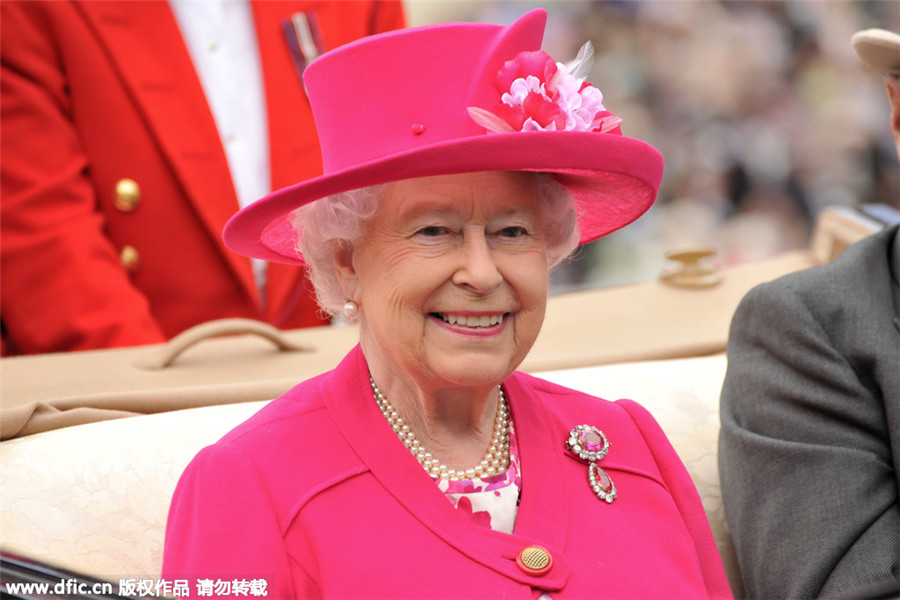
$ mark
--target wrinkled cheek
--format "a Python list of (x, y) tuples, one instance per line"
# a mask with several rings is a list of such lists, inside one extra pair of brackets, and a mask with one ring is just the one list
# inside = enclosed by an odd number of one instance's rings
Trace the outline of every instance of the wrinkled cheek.
[(386, 262), (383, 269), (370, 269), (362, 287), (363, 301), (368, 301), (369, 306), (377, 306), (381, 314), (374, 314), (374, 318), (397, 318), (402, 315), (404, 311), (409, 311), (411, 306), (416, 303), (418, 294), (411, 286), (413, 279), (411, 274), (392, 272), (390, 263)]
[(546, 276), (536, 284), (536, 292), (534, 296), (533, 302), (528, 308), (528, 326), (533, 343), (541, 329), (545, 317), (547, 305), (549, 289), (549, 280)]
[(387, 289), (382, 291), (383, 296), (379, 303), (388, 316), (393, 319), (398, 319), (403, 317), (411, 311), (407, 301), (406, 295), (395, 289)]
[(526, 311), (522, 311), (517, 319), (514, 337), (515, 348), (516, 354), (522, 358), (528, 353), (535, 342), (542, 326), (546, 308), (546, 302), (543, 302)]
[(363, 290), (361, 307), (364, 319), (371, 331), (378, 332), (379, 343), (383, 344), (387, 342), (412, 339), (416, 334), (417, 329), (421, 331), (423, 316), (420, 306), (410, 295), (409, 290), (403, 285), (393, 285), (388, 282), (382, 282), (381, 285), (369, 286)]

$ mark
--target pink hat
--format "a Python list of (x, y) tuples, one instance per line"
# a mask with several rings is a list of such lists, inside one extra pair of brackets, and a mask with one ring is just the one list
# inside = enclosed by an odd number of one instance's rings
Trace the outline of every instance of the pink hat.
[(602, 106), (600, 92), (539, 51), (547, 14), (539, 9), (528, 13), (508, 27), (481, 23), (454, 23), (395, 31), (359, 40), (321, 56), (306, 68), (304, 78), (319, 133), (325, 174), (277, 191), (236, 213), (224, 228), (224, 240), (230, 248), (245, 255), (289, 264), (303, 264), (290, 214), (300, 206), (332, 194), (398, 180), (435, 175), (487, 171), (532, 171), (553, 173), (574, 196), (583, 244), (637, 220), (654, 201), (664, 168), (660, 152), (644, 142), (620, 135), (619, 120)]

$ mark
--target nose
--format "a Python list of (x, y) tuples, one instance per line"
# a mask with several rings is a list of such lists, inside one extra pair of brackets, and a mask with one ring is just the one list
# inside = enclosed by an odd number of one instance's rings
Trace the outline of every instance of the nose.
[(502, 275), (498, 269), (484, 230), (476, 232), (468, 231), (464, 236), (463, 242), (459, 249), (460, 257), (459, 265), (452, 278), (455, 284), (479, 293), (487, 293), (499, 286), (502, 280)]

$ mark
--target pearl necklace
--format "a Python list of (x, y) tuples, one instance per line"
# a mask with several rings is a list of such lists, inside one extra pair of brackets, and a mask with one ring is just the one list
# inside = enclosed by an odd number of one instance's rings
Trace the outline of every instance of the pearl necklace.
[(479, 464), (472, 468), (457, 471), (446, 466), (425, 449), (385, 396), (380, 390), (370, 375), (370, 383), (379, 408), (399, 438), (412, 453), (430, 476), (443, 479), (460, 480), (492, 476), (505, 472), (509, 467), (510, 462), (509, 441), (509, 411), (504, 392), (499, 385), (499, 402), (490, 446)]

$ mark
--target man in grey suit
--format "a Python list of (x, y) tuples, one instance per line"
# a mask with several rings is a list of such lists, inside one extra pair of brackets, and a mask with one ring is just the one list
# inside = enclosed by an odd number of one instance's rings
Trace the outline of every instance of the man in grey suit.
[[(851, 246), (831, 264), (792, 274), (753, 289), (741, 303), (734, 317), (728, 347), (728, 369), (722, 393), (720, 448), (720, 469), (727, 519), (732, 532), (747, 594), (750, 598), (900, 597), (900, 235), (896, 224)], [(891, 108), (891, 130), (900, 154), (900, 36), (884, 30), (867, 30), (854, 35), (853, 46), (863, 61), (883, 74)]]

